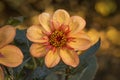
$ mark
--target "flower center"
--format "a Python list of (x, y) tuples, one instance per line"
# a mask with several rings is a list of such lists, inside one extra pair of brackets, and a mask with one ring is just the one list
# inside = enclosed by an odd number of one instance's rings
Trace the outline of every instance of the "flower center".
[(62, 31), (57, 30), (55, 31), (50, 35), (49, 40), (50, 44), (54, 46), (55, 47), (61, 47), (65, 45), (67, 41), (67, 39), (65, 33)]

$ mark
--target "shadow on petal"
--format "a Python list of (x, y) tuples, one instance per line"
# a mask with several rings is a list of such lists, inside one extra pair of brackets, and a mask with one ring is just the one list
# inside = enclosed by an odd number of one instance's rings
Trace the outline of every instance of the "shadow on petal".
[(4, 46), (4, 47), (0, 49), (0, 53), (4, 56), (0, 58), (0, 64), (2, 64), (9, 67), (15, 67), (19, 65), (23, 62), (23, 55), (20, 49), (12, 45), (6, 45), (8, 46)]
[(43, 34), (43, 30), (41, 26), (37, 25), (35, 25), (31, 26), (31, 27), (27, 29), (27, 34), (26, 35), (29, 40), (35, 42), (40, 43), (48, 41), (46, 40), (48, 39), (43, 39), (43, 36), (46, 36)]
[(50, 50), (45, 57), (45, 63), (48, 68), (50, 68), (55, 66), (59, 63), (60, 59), (59, 52), (57, 49), (55, 52), (51, 50)]
[(13, 41), (13, 40), (15, 36), (16, 32), (15, 28), (9, 25), (5, 25), (7, 26), (2, 26), (4, 27), (0, 28), (0, 48)]
[(77, 53), (71, 50), (61, 49), (60, 52), (60, 56), (65, 64), (66, 64), (73, 67), (77, 67), (79, 63), (79, 58)]
[(46, 55), (47, 51), (47, 49), (45, 48), (46, 47), (41, 44), (32, 44), (30, 48), (31, 55), (35, 57), (42, 57)]

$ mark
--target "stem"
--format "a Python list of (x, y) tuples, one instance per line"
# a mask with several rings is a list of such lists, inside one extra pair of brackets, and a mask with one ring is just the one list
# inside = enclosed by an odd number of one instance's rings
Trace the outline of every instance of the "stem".
[(15, 80), (14, 76), (12, 75), (11, 74), (8, 69), (8, 68), (4, 66), (4, 69), (9, 76), (10, 80)]
[(44, 62), (43, 58), (41, 58), (40, 61), (40, 66), (42, 67)]
[[(34, 57), (32, 57), (32, 58), (34, 65), (34, 69), (37, 67), (37, 63)], [(26, 40), (28, 48), (30, 48), (29, 42), (26, 37)], [(25, 32), (25, 34), (26, 34), (26, 33)]]
[(34, 57), (32, 57), (32, 58), (34, 65), (34, 70), (37, 66), (37, 63)]
[(66, 72), (65, 80), (68, 80), (70, 71), (70, 67), (68, 66), (66, 69), (65, 74)]

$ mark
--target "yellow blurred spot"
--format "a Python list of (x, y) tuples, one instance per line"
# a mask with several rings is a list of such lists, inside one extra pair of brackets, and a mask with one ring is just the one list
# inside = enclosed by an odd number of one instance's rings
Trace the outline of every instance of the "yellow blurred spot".
[(77, 13), (73, 13), (75, 14), (82, 17), (83, 18), (87, 17), (86, 16), (85, 12), (83, 11), (78, 11)]
[(113, 27), (109, 27), (106, 34), (107, 34), (107, 37), (113, 44), (120, 45), (120, 40), (119, 35), (120, 37), (120, 32), (116, 29)]
[(90, 29), (87, 33), (90, 38), (91, 38), (92, 44), (92, 45), (96, 43), (100, 37), (99, 34), (99, 32), (98, 31), (94, 29)]
[(54, 7), (52, 6), (50, 6), (46, 8), (45, 11), (46, 12), (50, 13), (48, 14), (53, 14), (54, 10)]
[(27, 29), (27, 26), (22, 25), (18, 25), (14, 28), (21, 30)]
[(31, 16), (30, 20), (32, 24), (41, 24), (39, 22), (38, 15), (36, 15), (32, 17)]
[(111, 0), (106, 1), (102, 0), (104, 1), (100, 1), (95, 4), (95, 10), (99, 13), (104, 16), (107, 16), (112, 13), (115, 12), (115, 11), (117, 7), (115, 2)]
[(101, 49), (106, 50), (110, 47), (110, 43), (107, 38), (106, 35), (107, 34), (103, 31), (100, 32), (101, 44)]

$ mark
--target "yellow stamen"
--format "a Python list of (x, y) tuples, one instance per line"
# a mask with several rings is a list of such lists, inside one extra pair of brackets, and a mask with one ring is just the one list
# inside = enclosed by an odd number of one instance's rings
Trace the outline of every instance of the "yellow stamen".
[(50, 35), (49, 40), (50, 44), (54, 46), (55, 47), (61, 47), (65, 45), (67, 41), (67, 39), (65, 33), (62, 31), (57, 30), (55, 31)]

